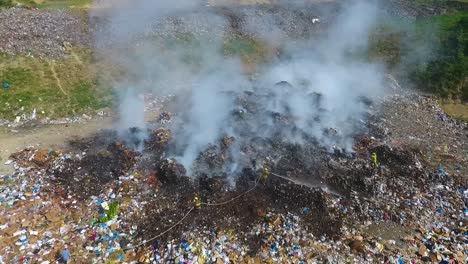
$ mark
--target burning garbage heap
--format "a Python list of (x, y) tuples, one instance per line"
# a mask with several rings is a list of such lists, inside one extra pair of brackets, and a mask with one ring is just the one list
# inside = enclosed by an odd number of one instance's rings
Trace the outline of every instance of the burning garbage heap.
[[(314, 260), (333, 263), (358, 262), (454, 261), (463, 262), (466, 237), (466, 155), (459, 150), (467, 148), (465, 143), (450, 142), (459, 149), (453, 155), (458, 167), (449, 168), (441, 166), (447, 160), (434, 149), (428, 152), (422, 142), (439, 142), (439, 137), (420, 130), (441, 131), (448, 142), (456, 139), (466, 143), (465, 127), (452, 125), (452, 120), (434, 118), (435, 103), (408, 96), (415, 101), (409, 103), (397, 95), (382, 99), (382, 71), (377, 65), (353, 59), (367, 44), (368, 34), (377, 16), (377, 8), (363, 3), (352, 5), (338, 16), (321, 39), (286, 41), (297, 45), (284, 47), (287, 51), (258, 68), (258, 78), (248, 78), (236, 58), (228, 58), (222, 53), (224, 40), (216, 38), (237, 27), (265, 38), (284, 37), (289, 35), (281, 30), (277, 37), (266, 34), (268, 30), (246, 27), (256, 24), (274, 27), (275, 17), (264, 16), (265, 23), (226, 23), (224, 18), (207, 9), (195, 17), (192, 2), (186, 1), (189, 17), (178, 19), (176, 25), (163, 23), (161, 28), (197, 26), (185, 33), (202, 32), (210, 37), (195, 54), (196, 65), (187, 64), (187, 46), (165, 47), (166, 54), (154, 49), (151, 32), (154, 28), (143, 26), (156, 15), (150, 12), (163, 10), (176, 17), (184, 8), (171, 11), (172, 3), (141, 1), (117, 10), (100, 9), (92, 12), (110, 12), (110, 42), (99, 42), (108, 35), (97, 33), (97, 46), (105, 47), (103, 55), (119, 61), (130, 78), (120, 86), (131, 86), (134, 79), (138, 87), (123, 93), (119, 106), (120, 122), (118, 131), (99, 134), (91, 138), (72, 142), (67, 150), (28, 149), (11, 155), (17, 173), (3, 178), (1, 190), (1, 211), (0, 262), (16, 263), (27, 262), (52, 263), (58, 260), (69, 261), (164, 263), (303, 263)], [(145, 107), (138, 88), (158, 94), (174, 91), (174, 96), (148, 126), (144, 119)], [(386, 227), (401, 231), (391, 235), (374, 232)], [(168, 4), (162, 8), (144, 8), (154, 3)], [(197, 85), (181, 86), (180, 76), (185, 76), (183, 82)], [(194, 24), (191, 19), (204, 18)]]
[[(16, 244), (3, 240), (1, 256), (7, 261), (55, 259), (68, 249), (79, 259), (86, 258), (144, 262), (188, 261), (249, 263), (253, 261), (294, 262), (316, 259), (340, 262), (353, 259), (363, 262), (420, 259), (426, 261), (464, 261), (463, 242), (466, 238), (466, 187), (462, 183), (462, 165), (453, 169), (441, 168), (433, 172), (433, 167), (423, 151), (400, 142), (396, 145), (390, 133), (379, 133), (388, 128), (379, 113), (371, 114), (365, 132), (356, 135), (352, 154), (341, 150), (332, 151), (313, 140), (297, 143), (285, 142), (279, 137), (246, 139), (225, 136), (199, 153), (191, 172), (176, 160), (167, 157), (175, 148), (171, 129), (176, 123), (177, 113), (162, 112), (143, 143), (144, 149), (138, 152), (112, 132), (70, 144), (70, 151), (28, 149), (12, 155), (17, 171), (16, 176), (3, 179), (2, 196), (2, 232), (5, 238), (18, 237)], [(383, 238), (368, 230), (384, 225), (404, 231), (400, 237)], [(272, 118), (284, 125), (289, 116), (273, 113)], [(235, 110), (232, 118), (243, 127), (245, 119)], [(29, 208), (32, 218), (17, 212), (22, 208)], [(232, 170), (233, 159), (240, 166)], [(242, 154), (241, 158), (237, 157), (234, 150)], [(130, 134), (139, 132), (133, 128)]]

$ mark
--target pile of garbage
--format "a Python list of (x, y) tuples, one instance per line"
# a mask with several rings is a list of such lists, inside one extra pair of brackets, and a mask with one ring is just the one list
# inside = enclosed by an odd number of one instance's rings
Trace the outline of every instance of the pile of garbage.
[[(172, 140), (170, 127), (173, 114), (162, 111), (156, 118), (155, 127), (143, 143), (143, 151), (137, 152), (129, 142), (121, 142), (114, 132), (72, 142), (64, 150), (28, 149), (12, 154), (9, 161), (15, 168), (15, 174), (2, 176), (0, 180), (0, 263), (32, 263), (81, 262), (102, 263), (109, 261), (117, 263), (287, 263), (340, 262), (375, 263), (414, 263), (418, 262), (463, 263), (467, 261), (466, 243), (467, 239), (468, 193), (466, 186), (466, 124), (444, 117), (435, 100), (418, 95), (386, 97), (382, 112), (376, 112), (369, 119), (367, 132), (356, 137), (353, 154), (327, 151), (316, 144), (293, 145), (276, 140), (252, 143), (246, 151), (256, 163), (245, 167), (237, 178), (224, 174), (189, 177), (185, 167), (164, 155)], [(218, 169), (228, 160), (230, 147), (238, 138), (225, 137), (200, 154), (198, 168)]]
[(90, 35), (84, 30), (86, 27), (85, 21), (78, 15), (64, 9), (34, 10), (23, 8), (0, 9), (0, 34), (2, 37), (0, 41), (0, 52), (13, 55), (22, 55), (55, 58), (63, 57), (66, 53), (66, 43), (78, 46), (89, 46), (90, 42)]
[[(7, 54), (45, 57), (50, 58), (60, 58), (67, 55), (67, 49), (71, 46), (90, 47), (93, 34), (98, 34), (103, 37), (98, 41), (98, 45), (113, 46), (113, 39), (107, 36), (113, 33), (105, 31), (105, 26), (109, 18), (95, 10), (91, 12), (89, 21), (84, 20), (80, 15), (65, 9), (31, 9), (16, 7), (0, 10), (0, 34), (2, 38), (0, 42), (0, 52)], [(317, 19), (316, 13), (321, 9), (313, 9), (313, 13), (300, 8), (288, 9), (277, 7), (260, 7), (253, 8), (238, 8), (235, 17), (246, 28), (250, 25), (262, 25), (273, 18), (278, 21), (278, 27), (289, 35), (301, 36), (309, 32), (311, 23)], [(198, 36), (218, 36), (225, 31), (224, 23), (215, 23), (203, 13), (207, 11), (202, 9), (198, 14), (184, 14), (176, 18), (169, 18), (162, 20), (155, 17), (145, 34), (149, 36), (175, 37), (179, 34), (189, 33)], [(258, 32), (262, 32), (267, 29), (257, 28)], [(222, 14), (231, 17), (234, 14)], [(254, 21), (243, 21), (252, 19), (255, 17)], [(228, 32), (229, 35), (236, 32)]]

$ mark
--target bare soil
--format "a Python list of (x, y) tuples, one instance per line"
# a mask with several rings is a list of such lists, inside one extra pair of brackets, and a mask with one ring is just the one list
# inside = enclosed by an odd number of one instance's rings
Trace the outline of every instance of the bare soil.
[(111, 118), (102, 118), (80, 123), (42, 126), (34, 127), (28, 127), (15, 130), (0, 130), (0, 174), (6, 174), (11, 173), (14, 169), (10, 166), (5, 164), (11, 154), (27, 147), (32, 147), (46, 149), (57, 149), (62, 148), (66, 145), (68, 141), (74, 138), (88, 137), (102, 130), (111, 128), (112, 122)]

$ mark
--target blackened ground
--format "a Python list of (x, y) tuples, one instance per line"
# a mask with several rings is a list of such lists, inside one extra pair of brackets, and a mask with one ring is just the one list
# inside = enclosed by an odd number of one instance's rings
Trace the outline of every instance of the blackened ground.
[(81, 159), (77, 160), (72, 158), (65, 160), (63, 166), (59, 166), (51, 169), (55, 178), (55, 182), (68, 192), (79, 198), (85, 199), (93, 195), (97, 195), (101, 193), (105, 184), (117, 179), (127, 171), (134, 166), (137, 153), (132, 149), (127, 148), (121, 143), (115, 142), (110, 144), (96, 153), (90, 153), (86, 155)]
[(93, 152), (97, 152), (105, 147), (109, 144), (118, 140), (116, 131), (112, 130), (105, 130), (105, 131), (97, 133), (89, 137), (85, 138), (76, 138), (69, 140), (68, 144), (68, 148), (70, 151)]
[[(74, 148), (90, 151), (81, 161), (71, 160), (66, 162), (64, 170), (55, 172), (57, 182), (69, 192), (79, 197), (86, 197), (99, 194), (106, 184), (118, 178), (131, 168), (137, 168), (151, 189), (140, 199), (147, 202), (143, 207), (140, 215), (135, 219), (139, 227), (139, 236), (144, 240), (159, 234), (181, 219), (194, 204), (193, 200), (196, 194), (203, 203), (216, 204), (231, 200), (251, 189), (256, 183), (261, 174), (252, 167), (246, 167), (235, 181), (234, 186), (226, 175), (201, 175), (196, 178), (187, 178), (185, 169), (179, 163), (164, 158), (164, 150), (170, 136), (170, 131), (158, 128), (150, 137), (138, 166), (134, 167), (136, 152), (117, 143), (112, 143), (102, 149), (107, 140), (97, 137), (80, 144), (74, 142)], [(301, 145), (286, 143), (276, 140), (257, 140), (246, 146), (251, 154), (253, 160), (259, 160), (274, 172), (289, 178), (306, 182), (313, 186), (319, 186), (325, 183), (328, 187), (349, 198), (351, 193), (356, 192), (363, 196), (372, 196), (375, 192), (375, 181), (370, 180), (376, 172), (370, 157), (373, 152), (377, 153), (380, 162), (386, 169), (381, 181), (386, 181), (390, 188), (398, 188), (392, 185), (394, 180), (399, 180), (409, 186), (421, 183), (426, 178), (418, 177), (421, 171), (413, 166), (418, 153), (407, 150), (392, 149), (386, 146), (374, 146), (368, 142), (362, 142), (363, 149), (358, 156), (344, 155), (340, 153), (330, 153), (313, 142), (309, 144)], [(175, 228), (159, 239), (163, 240), (180, 237), (183, 231), (197, 228), (202, 229), (222, 230), (234, 228), (242, 234), (247, 235), (252, 224), (262, 222), (268, 210), (280, 213), (299, 212), (306, 208), (303, 218), (305, 225), (317, 236), (325, 235), (332, 238), (339, 235), (343, 220), (343, 214), (327, 205), (327, 196), (334, 195), (317, 189), (294, 184), (283, 179), (270, 176), (266, 182), (259, 182), (255, 189), (228, 203), (214, 206), (206, 205), (193, 211), (183, 224)], [(221, 162), (212, 166), (223, 166), (221, 156), (225, 154), (226, 142), (232, 142), (236, 139), (220, 140), (220, 144), (208, 157)], [(274, 161), (260, 160), (266, 156), (273, 157)], [(255, 252), (255, 238), (251, 247)], [(357, 211), (366, 209), (356, 208)]]
[[(250, 229), (253, 224), (265, 221), (266, 211), (272, 211), (285, 214), (289, 212), (300, 212), (307, 207), (307, 211), (302, 215), (306, 227), (317, 236), (325, 235), (329, 237), (334, 237), (340, 233), (342, 222), (340, 213), (330, 211), (326, 204), (326, 196), (323, 192), (306, 187), (289, 183), (283, 180), (271, 177), (265, 182), (258, 182), (258, 175), (250, 170), (245, 170), (243, 174), (237, 179), (235, 189), (226, 191), (227, 184), (224, 178), (210, 178), (204, 177), (194, 180), (181, 181), (176, 185), (167, 185), (161, 187), (153, 200), (148, 201), (143, 214), (147, 216), (141, 219), (138, 224), (140, 232), (139, 234), (142, 239), (149, 239), (159, 234), (173, 225), (194, 205), (193, 199), (195, 195), (199, 196), (202, 202), (202, 206), (194, 210), (184, 222), (165, 235), (158, 238), (163, 241), (179, 238), (184, 231), (197, 229), (218, 230), (236, 229), (236, 233), (245, 235), (250, 244), (251, 254), (254, 255), (259, 246), (261, 238), (249, 233)], [(215, 205), (229, 200), (233, 200), (225, 204)], [(252, 191), (246, 192), (255, 187)]]

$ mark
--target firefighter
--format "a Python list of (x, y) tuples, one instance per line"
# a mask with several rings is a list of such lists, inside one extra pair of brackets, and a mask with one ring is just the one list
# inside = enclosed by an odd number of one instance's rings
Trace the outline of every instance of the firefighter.
[(260, 176), (260, 181), (264, 184), (265, 184), (267, 180), (270, 173), (268, 168), (266, 167), (264, 167), (262, 173), (261, 178)]
[(201, 203), (199, 198), (196, 194), (194, 197), (194, 206), (197, 210), (198, 209), (201, 207)]
[(372, 159), (375, 170), (376, 169), (380, 166), (379, 165), (377, 157), (377, 153), (375, 152), (373, 152), (372, 155)]

